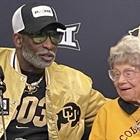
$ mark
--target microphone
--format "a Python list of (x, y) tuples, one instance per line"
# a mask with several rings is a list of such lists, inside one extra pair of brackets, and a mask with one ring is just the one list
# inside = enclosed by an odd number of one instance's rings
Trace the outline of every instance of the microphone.
[(4, 82), (3, 83), (4, 78), (4, 74), (1, 66), (0, 67), (0, 107), (2, 119), (3, 128), (4, 134), (4, 140), (7, 140), (6, 132), (5, 128), (4, 115), (4, 109), (3, 98), (3, 94), (6, 90), (6, 86)]
[(6, 86), (4, 82), (3, 83), (4, 78), (4, 74), (1, 66), (0, 67), (0, 97), (6, 90)]

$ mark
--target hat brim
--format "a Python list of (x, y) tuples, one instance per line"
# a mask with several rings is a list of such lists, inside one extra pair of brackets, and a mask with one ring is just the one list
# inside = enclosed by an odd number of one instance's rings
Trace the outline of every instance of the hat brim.
[(27, 28), (23, 30), (29, 33), (34, 33), (39, 31), (43, 28), (51, 25), (52, 26), (56, 27), (54, 28), (59, 28), (63, 30), (66, 30), (66, 26), (64, 24), (57, 22), (53, 22), (46, 25), (46, 22), (41, 22), (43, 23), (39, 23), (33, 26), (33, 25), (30, 27), (25, 27)]

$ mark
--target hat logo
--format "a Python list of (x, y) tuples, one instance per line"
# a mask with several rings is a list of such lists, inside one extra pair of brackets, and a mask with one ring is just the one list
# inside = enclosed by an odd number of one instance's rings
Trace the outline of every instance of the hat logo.
[(36, 17), (47, 16), (53, 16), (53, 14), (52, 9), (48, 6), (38, 6), (33, 8), (32, 7), (32, 11), (33, 17), (38, 18)]

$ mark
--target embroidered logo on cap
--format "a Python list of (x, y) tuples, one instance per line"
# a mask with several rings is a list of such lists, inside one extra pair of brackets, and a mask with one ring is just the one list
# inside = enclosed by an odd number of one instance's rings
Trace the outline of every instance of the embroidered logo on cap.
[(53, 14), (52, 9), (48, 6), (38, 6), (33, 8), (32, 9), (32, 13), (35, 18), (43, 16), (53, 16)]

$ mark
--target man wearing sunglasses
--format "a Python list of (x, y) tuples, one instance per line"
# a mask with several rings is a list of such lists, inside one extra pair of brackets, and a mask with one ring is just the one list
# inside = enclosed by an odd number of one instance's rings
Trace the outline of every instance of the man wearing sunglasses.
[(55, 12), (53, 8), (44, 4), (36, 3), (23, 5), (16, 10), (12, 18), (13, 34), (13, 41), (15, 45), (15, 48), (0, 48), (0, 64), (3, 69), (5, 77), (4, 81), (6, 85), (7, 89), (3, 96), (5, 103), (5, 108), (6, 115), (4, 115), (6, 132), (5, 136), (2, 124), (0, 122), (0, 138), (4, 139), (13, 140), (81, 140), (85, 126), (91, 126), (95, 116), (97, 113), (99, 108), (106, 102), (106, 98), (101, 93), (96, 90), (92, 89), (92, 80), (81, 72), (63, 65), (59, 65), (54, 62), (57, 50), (57, 45), (61, 42), (63, 34), (66, 28), (62, 23), (58, 22)]

